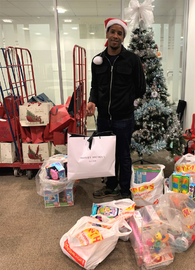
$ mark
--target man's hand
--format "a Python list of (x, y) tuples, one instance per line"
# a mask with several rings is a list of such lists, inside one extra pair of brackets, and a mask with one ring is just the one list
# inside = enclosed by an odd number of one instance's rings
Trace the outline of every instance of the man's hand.
[(95, 103), (91, 102), (90, 101), (87, 105), (86, 110), (86, 116), (90, 116), (94, 115), (95, 111)]

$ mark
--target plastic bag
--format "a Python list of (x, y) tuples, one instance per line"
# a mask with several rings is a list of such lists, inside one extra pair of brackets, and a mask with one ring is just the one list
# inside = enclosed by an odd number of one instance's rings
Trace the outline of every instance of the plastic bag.
[[(125, 220), (119, 220), (113, 224), (109, 224), (101, 222), (96, 218), (84, 216), (80, 219), (77, 222), (66, 234), (64, 234), (60, 240), (60, 246), (64, 254), (66, 255), (82, 267), (86, 269), (94, 269), (98, 264), (102, 262), (115, 247), (120, 236), (129, 235), (132, 231), (130, 227)], [(119, 227), (125, 226), (128, 230), (128, 232), (120, 232)]]
[(51, 157), (48, 160), (44, 161), (40, 169), (36, 175), (35, 177), (37, 193), (42, 196), (45, 196), (45, 191), (48, 191), (54, 193), (52, 194), (57, 194), (65, 190), (66, 186), (72, 182), (73, 181), (68, 181), (67, 177), (63, 177), (56, 181), (57, 180), (49, 179), (47, 177), (46, 166), (49, 165), (50, 165), (56, 162), (60, 163), (64, 168), (67, 161), (67, 156), (65, 155), (56, 155)]
[(167, 225), (161, 222), (161, 221), (152, 205), (149, 205), (142, 208), (138, 211), (135, 211), (133, 216), (130, 219), (129, 225), (130, 225), (132, 229), (132, 233), (130, 235), (130, 240), (135, 253), (135, 255), (138, 266), (142, 267), (142, 269), (155, 269), (163, 266), (168, 265), (173, 261), (174, 256), (168, 241), (169, 237), (167, 230)]
[[(135, 208), (135, 204), (132, 200), (128, 199), (123, 199), (119, 200), (115, 200), (110, 202), (98, 203), (93, 203), (91, 216), (98, 218), (101, 221), (111, 224), (119, 220), (125, 220), (129, 223), (129, 218), (133, 215)], [(125, 236), (121, 236), (120, 239), (124, 241), (128, 241), (129, 239), (129, 235)], [(126, 227), (121, 228), (122, 233), (123, 232), (127, 231)]]
[(159, 204), (154, 206), (155, 210), (159, 217), (162, 223), (167, 225), (169, 236), (169, 243), (173, 251), (173, 252), (180, 253), (187, 250), (193, 242), (195, 238), (195, 202), (189, 199), (187, 195), (180, 193), (168, 193), (160, 197)]
[(187, 155), (183, 155), (175, 164), (175, 171), (182, 172), (191, 172), (195, 173), (195, 155), (189, 154), (185, 154)]
[(150, 182), (146, 182), (139, 184), (135, 183), (134, 181), (135, 177), (134, 170), (132, 167), (131, 187), (130, 189), (133, 201), (137, 204), (135, 205), (141, 207), (143, 206), (158, 203), (159, 198), (162, 194), (163, 196), (163, 187), (164, 175), (163, 170), (165, 167), (165, 166), (160, 164), (156, 164), (160, 169), (160, 171), (157, 176), (153, 178)]

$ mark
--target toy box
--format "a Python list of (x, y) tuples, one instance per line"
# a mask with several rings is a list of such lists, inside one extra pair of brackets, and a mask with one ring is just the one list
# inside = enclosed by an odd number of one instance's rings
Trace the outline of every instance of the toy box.
[(174, 173), (173, 171), (172, 178), (172, 191), (179, 193), (180, 192), (184, 194), (187, 194), (189, 191), (189, 182), (191, 175), (189, 174), (184, 173), (180, 173), (176, 171)]
[(195, 196), (195, 183), (190, 183), (189, 188), (189, 198), (193, 199)]
[(56, 162), (49, 165), (46, 165), (45, 167), (47, 175), (47, 177), (48, 179), (61, 180), (65, 178), (67, 174), (66, 172), (65, 174), (65, 169), (60, 162)]
[(137, 165), (139, 166), (134, 166), (134, 172), (135, 176), (134, 181), (135, 183), (140, 184), (144, 182), (149, 182), (156, 177), (159, 173), (161, 169), (156, 165)]
[(58, 194), (54, 194), (49, 191), (45, 191), (44, 201), (45, 205), (45, 208), (57, 207), (64, 206), (72, 206), (74, 205), (74, 201), (76, 190), (76, 184), (72, 182), (66, 188), (66, 189)]

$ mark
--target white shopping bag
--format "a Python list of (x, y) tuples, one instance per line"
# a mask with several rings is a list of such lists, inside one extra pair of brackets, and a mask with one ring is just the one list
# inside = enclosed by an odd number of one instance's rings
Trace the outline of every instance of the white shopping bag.
[(184, 155), (176, 162), (174, 167), (175, 171), (181, 172), (183, 173), (190, 172), (194, 173), (195, 171), (195, 155), (189, 153), (185, 155)]
[(68, 134), (68, 180), (72, 180), (90, 178), (113, 176), (115, 175), (115, 156), (116, 140), (116, 136), (109, 132), (104, 132), (100, 133), (96, 133), (89, 137), (82, 135)]
[(160, 164), (156, 164), (160, 169), (160, 171), (157, 176), (152, 179), (151, 181), (142, 183), (140, 184), (135, 183), (135, 178), (133, 166), (132, 169), (131, 186), (130, 191), (131, 189), (132, 200), (137, 204), (135, 205), (141, 207), (152, 204), (157, 204), (161, 195), (163, 195), (163, 191), (164, 175), (163, 168), (164, 170), (165, 166)]
[[(120, 236), (125, 236), (131, 234), (132, 230), (125, 220), (119, 220), (113, 224), (109, 224), (101, 222), (96, 218), (84, 216), (85, 217), (80, 218), (77, 222), (67, 233), (63, 235), (60, 241), (60, 246), (64, 254), (66, 255), (82, 267), (86, 269), (93, 269), (106, 258), (109, 254), (115, 247)], [(118, 229), (124, 226), (129, 230), (125, 232), (120, 232)]]

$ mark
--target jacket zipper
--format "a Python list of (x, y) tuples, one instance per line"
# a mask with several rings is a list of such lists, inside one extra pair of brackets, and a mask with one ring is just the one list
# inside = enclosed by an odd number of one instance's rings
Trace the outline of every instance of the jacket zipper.
[(108, 96), (110, 96), (109, 100), (108, 109), (108, 113), (110, 117), (110, 120), (112, 120), (112, 117), (110, 113), (111, 99), (111, 92), (112, 86), (113, 74), (113, 70), (114, 64), (116, 60), (119, 56), (117, 56), (113, 63), (113, 65), (111, 65), (110, 61), (106, 56), (107, 59), (110, 64), (111, 68), (111, 72), (110, 87), (110, 95)]

